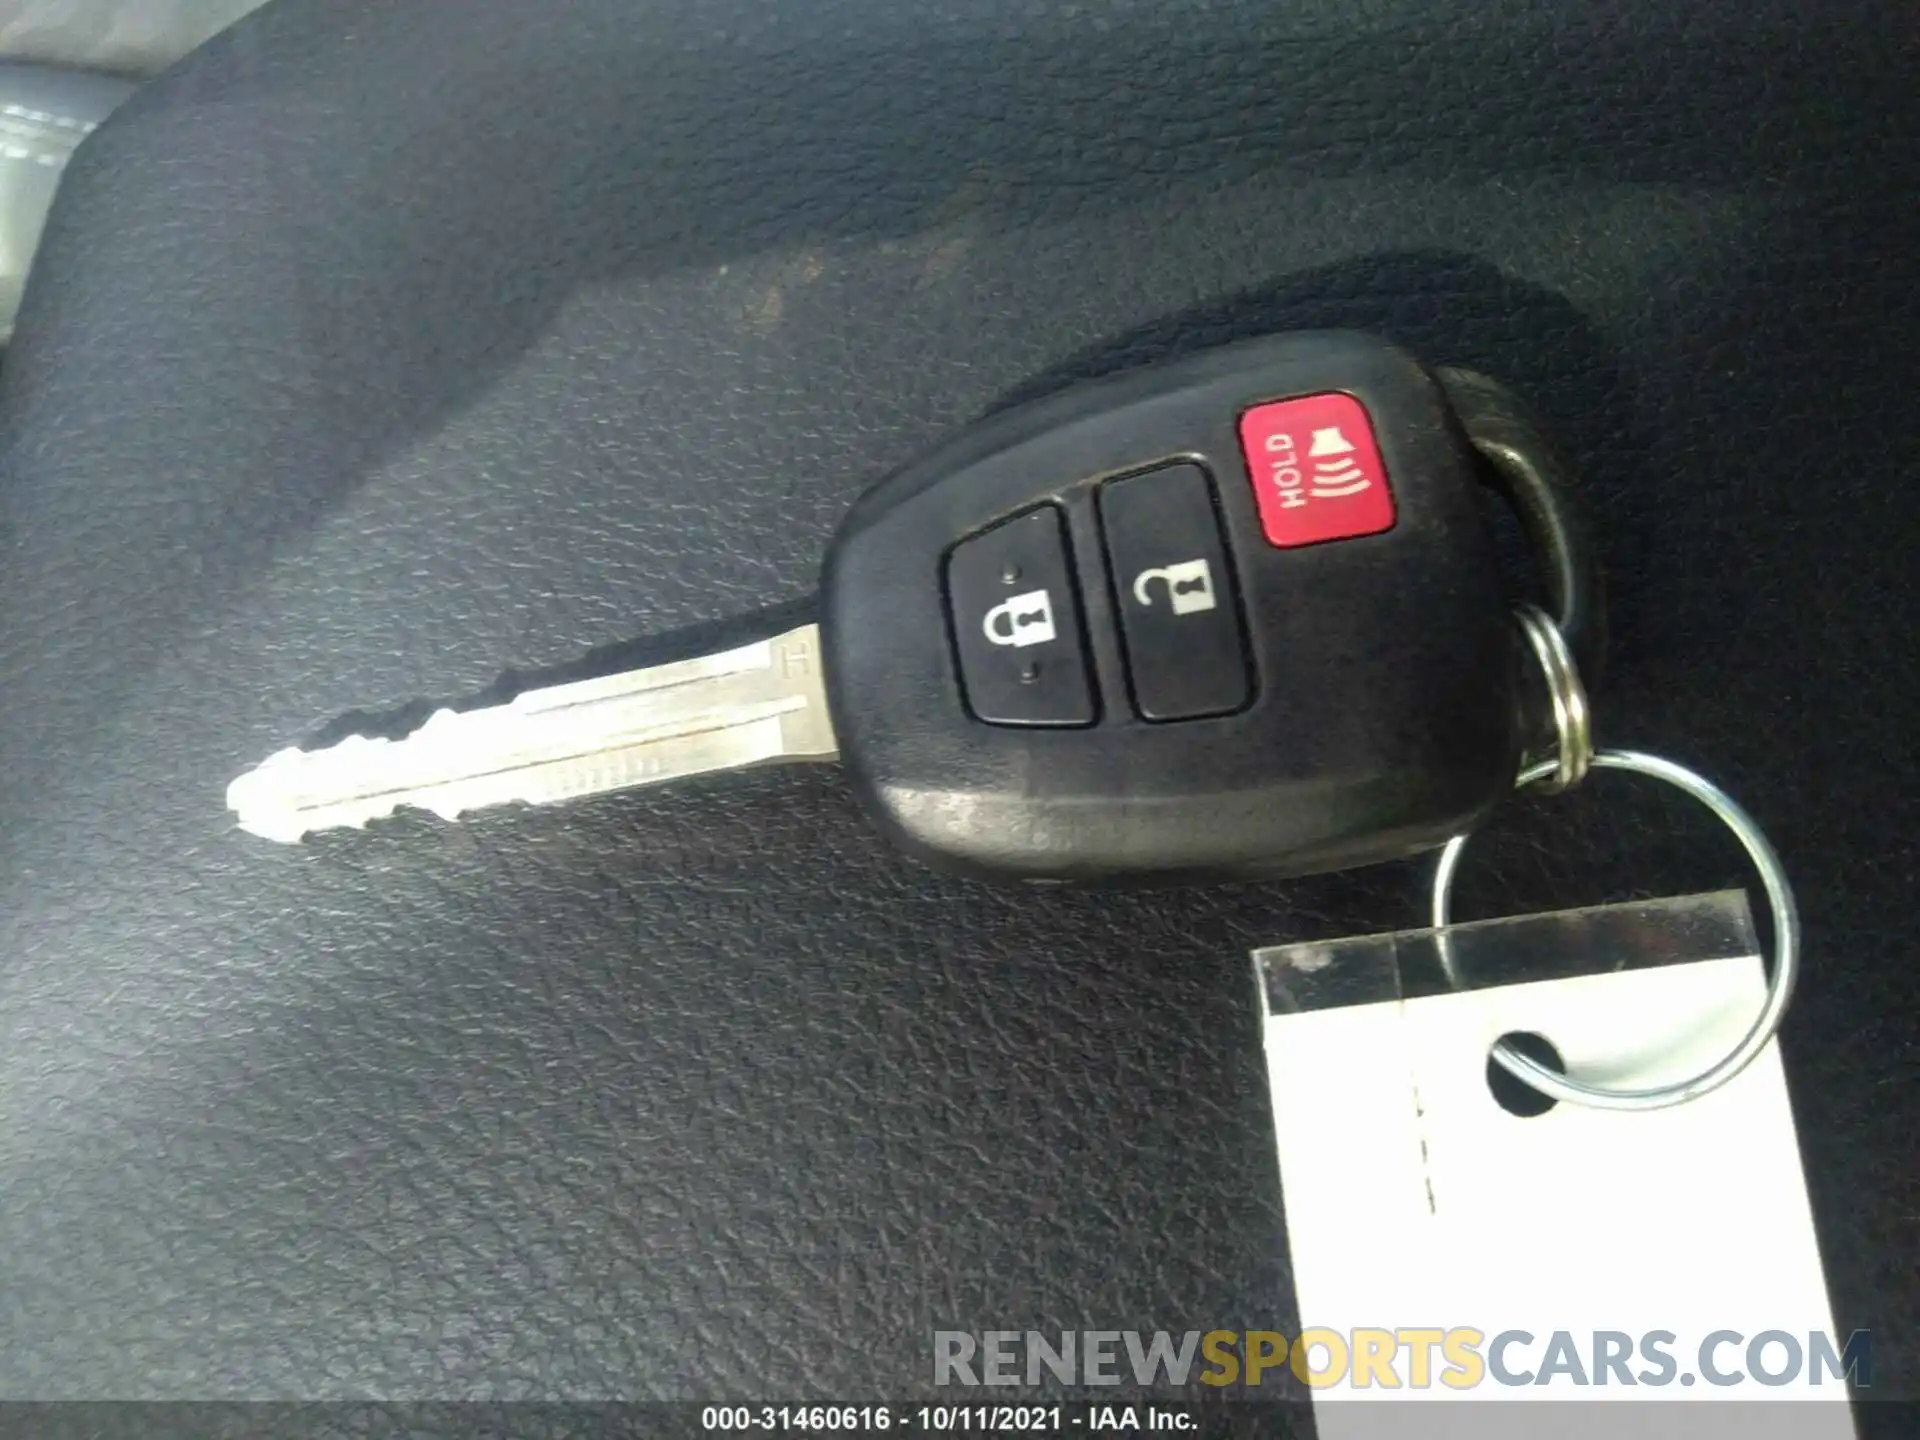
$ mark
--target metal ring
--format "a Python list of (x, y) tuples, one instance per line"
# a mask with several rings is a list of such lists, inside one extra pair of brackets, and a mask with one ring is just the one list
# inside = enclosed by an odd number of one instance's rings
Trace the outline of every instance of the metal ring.
[[(1650, 1110), (1682, 1104), (1708, 1093), (1736, 1077), (1775, 1037), (1793, 991), (1799, 967), (1800, 926), (1793, 891), (1776, 852), (1751, 816), (1722, 790), (1693, 771), (1660, 757), (1632, 751), (1602, 750), (1591, 758), (1596, 767), (1636, 772), (1669, 783), (1702, 803), (1730, 829), (1755, 865), (1767, 895), (1774, 929), (1774, 956), (1766, 999), (1756, 1021), (1739, 1043), (1714, 1065), (1684, 1080), (1645, 1089), (1621, 1090), (1588, 1084), (1557, 1073), (1507, 1045), (1495, 1045), (1491, 1055), (1508, 1072), (1536, 1090), (1555, 1099), (1612, 1110)], [(1433, 884), (1431, 921), (1437, 931), (1448, 927), (1453, 879), (1469, 835), (1455, 836), (1442, 851)], [(1523, 770), (1516, 784), (1522, 788), (1556, 773), (1560, 761), (1545, 761)]]
[(1558, 740), (1558, 757), (1551, 771), (1550, 782), (1539, 786), (1544, 793), (1558, 793), (1577, 785), (1586, 775), (1593, 756), (1591, 709), (1574, 658), (1558, 626), (1538, 607), (1526, 602), (1515, 607), (1515, 615), (1541, 669), (1550, 699)]

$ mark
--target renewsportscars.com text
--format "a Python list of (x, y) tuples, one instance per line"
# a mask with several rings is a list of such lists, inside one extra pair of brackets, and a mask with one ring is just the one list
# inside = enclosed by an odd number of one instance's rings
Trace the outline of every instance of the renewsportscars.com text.
[(1292, 1336), (1275, 1331), (934, 1331), (933, 1380), (939, 1386), (982, 1387), (1065, 1385), (1224, 1386), (1278, 1383), (1286, 1373), (1311, 1388), (1422, 1389), (1437, 1386), (1464, 1391), (1488, 1384), (1541, 1388), (1805, 1386), (1866, 1387), (1871, 1384), (1871, 1336), (1855, 1330), (1840, 1344), (1824, 1332), (1716, 1330), (1687, 1340), (1670, 1331), (1486, 1331), (1473, 1327), (1359, 1327), (1346, 1332), (1312, 1326)]

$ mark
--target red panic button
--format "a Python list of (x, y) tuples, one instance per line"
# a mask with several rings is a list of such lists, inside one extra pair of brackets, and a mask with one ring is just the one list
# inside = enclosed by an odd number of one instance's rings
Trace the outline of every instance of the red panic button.
[(1240, 436), (1265, 536), (1275, 547), (1290, 548), (1371, 535), (1392, 529), (1397, 514), (1369, 417), (1359, 401), (1344, 393), (1326, 393), (1255, 406), (1240, 418)]

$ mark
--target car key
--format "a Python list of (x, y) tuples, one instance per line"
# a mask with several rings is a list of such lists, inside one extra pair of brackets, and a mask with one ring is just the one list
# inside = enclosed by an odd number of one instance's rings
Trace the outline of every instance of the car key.
[(354, 737), (318, 752), (283, 751), (232, 784), (228, 797), (244, 828), (280, 841), (415, 805), (448, 817), (504, 801), (543, 803), (772, 760), (839, 757), (865, 806), (892, 837), (922, 858), (970, 871), (1042, 880), (1306, 874), (1417, 853), (1477, 824), (1511, 789), (1532, 724), (1516, 636), (1475, 489), (1489, 474), (1506, 487), (1543, 558), (1550, 595), (1577, 649), (1595, 636), (1592, 568), (1546, 446), (1502, 388), (1466, 372), (1431, 372), (1402, 351), (1370, 336), (1327, 331), (1252, 341), (1107, 379), (987, 420), (859, 499), (830, 544), (817, 624), (713, 656), (528, 692), (501, 706), (437, 714), (402, 740)]
[(408, 804), (450, 821), (471, 810), (512, 802), (544, 804), (652, 784), (687, 775), (780, 760), (832, 759), (837, 750), (821, 684), (817, 626), (805, 625), (776, 637), (705, 656), (525, 692), (502, 704), (464, 711), (440, 710), (402, 739), (356, 735), (317, 751), (283, 750), (232, 783), (227, 797), (243, 828), (266, 838), (293, 843), (315, 829), (364, 825)]

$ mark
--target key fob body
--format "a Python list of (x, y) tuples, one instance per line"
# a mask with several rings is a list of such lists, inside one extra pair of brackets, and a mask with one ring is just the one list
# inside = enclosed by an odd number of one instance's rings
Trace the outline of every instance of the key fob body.
[(1475, 826), (1511, 790), (1521, 753), (1518, 649), (1479, 500), (1476, 457), (1434, 376), (1405, 352), (1369, 336), (1330, 332), (1264, 338), (1105, 380), (990, 419), (863, 496), (843, 523), (824, 566), (821, 624), (830, 709), (846, 769), (865, 804), (899, 843), (931, 862), (978, 873), (1039, 879), (1196, 878), (1314, 873), (1410, 855)]

